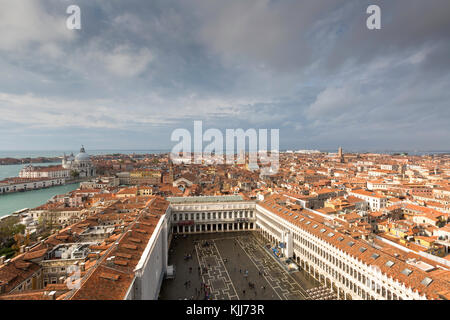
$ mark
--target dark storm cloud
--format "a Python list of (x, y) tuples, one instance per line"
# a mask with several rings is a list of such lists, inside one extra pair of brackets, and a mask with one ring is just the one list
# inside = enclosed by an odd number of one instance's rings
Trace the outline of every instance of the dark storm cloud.
[[(384, 56), (397, 55), (405, 56), (416, 52), (421, 49), (427, 48), (431, 49), (430, 56), (426, 57), (427, 67), (440, 69), (440, 66), (448, 67), (448, 58), (450, 54), (450, 6), (450, 2), (445, 0), (435, 0), (429, 1), (414, 0), (410, 1), (359, 1), (351, 7), (346, 18), (341, 22), (345, 25), (346, 31), (339, 39), (335, 49), (329, 55), (329, 65), (336, 67), (349, 60), (353, 60), (360, 65)], [(376, 4), (380, 6), (382, 15), (382, 29), (375, 32), (362, 27), (365, 23), (366, 16), (358, 14), (371, 4)], [(431, 57), (435, 53), (442, 57), (447, 56), (447, 64), (443, 58), (436, 61)]]
[[(0, 0), (0, 30), (4, 30), (0, 42), (0, 92), (0, 132), (4, 138), (11, 134), (8, 128), (14, 127), (15, 144), (34, 144), (48, 149), (61, 144), (61, 135), (76, 146), (80, 143), (75, 136), (91, 137), (96, 148), (111, 147), (110, 136), (120, 149), (132, 141), (134, 148), (170, 145), (170, 133), (176, 127), (192, 128), (193, 120), (204, 120), (204, 127), (227, 128), (280, 128), (280, 145), (284, 148), (334, 148), (337, 144), (354, 148), (399, 148), (403, 147), (450, 149), (449, 132), (450, 6), (449, 1), (338, 1), (255, 0), (251, 1), (172, 0), (134, 1), (76, 0), (82, 11), (82, 31), (68, 31), (65, 27), (65, 10), (70, 1), (52, 0), (25, 0), (18, 2)], [(369, 4), (379, 4), (382, 12), (382, 29), (374, 31), (366, 29), (366, 9)], [(31, 132), (48, 133), (46, 140), (30, 139)]]

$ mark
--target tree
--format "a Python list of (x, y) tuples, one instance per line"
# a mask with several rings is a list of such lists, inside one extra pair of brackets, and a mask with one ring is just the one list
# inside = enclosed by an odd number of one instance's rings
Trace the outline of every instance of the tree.
[(8, 240), (12, 239), (15, 234), (23, 232), (25, 230), (25, 226), (23, 225), (18, 225), (19, 219), (18, 217), (10, 217), (5, 219), (0, 223), (0, 245), (4, 244), (9, 241)]
[(49, 212), (44, 216), (45, 215), (41, 215), (38, 219), (38, 228), (40, 233), (43, 232), (50, 231), (52, 230), (54, 226), (53, 222), (54, 218), (54, 214), (53, 212)]
[(26, 228), (24, 224), (19, 224), (19, 217), (10, 217), (1, 222), (0, 227), (0, 256), (4, 255), (8, 258), (14, 256), (15, 253), (23, 244), (28, 245), (30, 241), (29, 235), (23, 236)]
[(78, 178), (79, 176), (79, 172), (75, 170), (71, 170), (70, 174), (73, 179)]
[(26, 246), (30, 244), (30, 237), (28, 233), (25, 235), (19, 233), (14, 235), (14, 239), (15, 243), (11, 246), (11, 248), (17, 251), (21, 248), (22, 245)]

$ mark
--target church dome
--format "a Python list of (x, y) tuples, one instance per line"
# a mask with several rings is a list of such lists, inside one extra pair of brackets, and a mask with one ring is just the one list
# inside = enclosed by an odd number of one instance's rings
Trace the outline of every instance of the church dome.
[(75, 160), (80, 161), (88, 161), (90, 160), (90, 156), (86, 153), (84, 148), (83, 146), (80, 150), (80, 153), (76, 155)]

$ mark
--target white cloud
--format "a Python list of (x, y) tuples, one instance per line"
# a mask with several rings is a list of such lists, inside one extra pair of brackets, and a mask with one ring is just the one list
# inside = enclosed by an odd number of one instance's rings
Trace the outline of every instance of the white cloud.
[(138, 126), (155, 125), (168, 125), (176, 123), (181, 119), (191, 118), (204, 119), (218, 114), (230, 116), (235, 116), (241, 114), (241, 108), (229, 108), (231, 106), (247, 105), (253, 101), (243, 100), (222, 100), (215, 98), (182, 97), (177, 99), (167, 99), (155, 94), (150, 94), (140, 100), (123, 102), (110, 99), (76, 100), (42, 97), (31, 94), (18, 95), (0, 92), (0, 122), (23, 125), (29, 130), (33, 128), (57, 128), (78, 127), (87, 128), (134, 129)]
[(354, 109), (362, 102), (362, 98), (358, 92), (352, 88), (348, 87), (328, 87), (319, 94), (316, 99), (315, 102), (310, 105), (305, 112), (308, 118), (315, 118), (337, 116), (346, 113), (350, 110)]
[[(66, 66), (76, 73), (83, 75), (85, 81), (92, 82), (96, 82), (100, 80), (102, 83), (107, 82), (111, 82), (111, 76), (122, 78), (132, 78), (144, 74), (155, 59), (155, 57), (151, 50), (145, 47), (137, 47), (127, 44), (122, 44), (114, 46), (110, 49), (110, 44), (104, 39), (95, 37), (85, 44), (77, 48), (73, 54), (67, 56), (65, 63)], [(113, 85), (120, 86), (120, 82)], [(112, 87), (112, 84), (107, 85)]]
[(410, 57), (406, 59), (406, 61), (412, 64), (418, 64), (425, 60), (428, 54), (430, 54), (433, 50), (435, 48), (426, 47), (418, 51), (413, 53)]
[(104, 53), (103, 58), (106, 68), (111, 72), (116, 75), (126, 77), (133, 77), (138, 75), (144, 72), (147, 68), (149, 64), (153, 59), (153, 55), (147, 48), (143, 48), (135, 52), (127, 46), (117, 46), (112, 52), (108, 53)]
[(31, 44), (35, 44), (39, 45), (51, 42), (67, 41), (74, 38), (75, 34), (66, 28), (66, 16), (63, 11), (60, 16), (53, 16), (46, 12), (42, 6), (40, 1), (34, 0), (22, 0), (18, 1), (4, 0), (0, 0), (0, 30), (2, 30), (0, 41), (0, 50), (11, 51), (17, 50), (25, 48)]

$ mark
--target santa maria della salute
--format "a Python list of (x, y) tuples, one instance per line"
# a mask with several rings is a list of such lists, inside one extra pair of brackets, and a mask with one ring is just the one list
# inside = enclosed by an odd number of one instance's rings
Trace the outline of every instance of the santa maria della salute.
[[(64, 154), (61, 165), (49, 166), (39, 166), (27, 165), (20, 171), (19, 176), (20, 178), (33, 179), (60, 179), (83, 178), (96, 176), (96, 169), (89, 156), (86, 152), (83, 146), (82, 146), (79, 153), (74, 157), (73, 152), (69, 157)], [(58, 181), (54, 181), (54, 184), (64, 184), (64, 182)]]
[(62, 167), (69, 170), (74, 171), (79, 173), (79, 177), (90, 177), (96, 175), (96, 171), (94, 166), (91, 161), (90, 156), (86, 152), (83, 146), (82, 146), (79, 153), (75, 157), (73, 153), (68, 157), (64, 154), (62, 162)]

